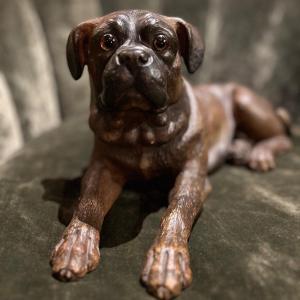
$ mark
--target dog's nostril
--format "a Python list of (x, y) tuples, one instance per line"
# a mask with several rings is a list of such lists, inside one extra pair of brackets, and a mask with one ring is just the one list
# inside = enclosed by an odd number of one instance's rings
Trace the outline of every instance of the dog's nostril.
[(144, 52), (143, 52), (139, 54), (138, 57), (138, 64), (142, 65), (146, 65), (149, 61), (150, 58), (148, 54)]
[(123, 53), (119, 54), (118, 54), (116, 58), (117, 64), (126, 64), (130, 61), (130, 57), (127, 55)]

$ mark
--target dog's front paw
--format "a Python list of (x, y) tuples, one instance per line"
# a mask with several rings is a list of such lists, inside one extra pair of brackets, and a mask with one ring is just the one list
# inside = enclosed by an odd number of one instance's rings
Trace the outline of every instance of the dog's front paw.
[(99, 242), (99, 232), (91, 226), (78, 220), (73, 220), (65, 231), (61, 241), (57, 244), (52, 252), (50, 262), (52, 269), (53, 275), (60, 280), (65, 281), (69, 281), (76, 280), (82, 277), (87, 273), (95, 269), (98, 264), (100, 259)]
[(270, 150), (263, 147), (254, 147), (252, 151), (251, 152), (248, 165), (253, 170), (264, 172), (269, 171), (275, 168), (275, 158), (273, 154)]
[(179, 295), (183, 289), (187, 288), (191, 284), (192, 278), (192, 273), (190, 267), (188, 247), (175, 245), (172, 246), (160, 244), (161, 245), (154, 245), (148, 252), (144, 268), (141, 275), (141, 280), (151, 294), (160, 299), (171, 299)]

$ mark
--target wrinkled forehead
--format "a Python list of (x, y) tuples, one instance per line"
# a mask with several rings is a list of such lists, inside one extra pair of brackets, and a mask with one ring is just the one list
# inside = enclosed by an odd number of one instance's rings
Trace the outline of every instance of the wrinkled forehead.
[(175, 35), (175, 31), (173, 27), (171, 22), (167, 19), (167, 17), (150, 12), (145, 11), (133, 10), (128, 11), (123, 11), (115, 12), (104, 17), (96, 29), (97, 31), (110, 30), (108, 29), (115, 30), (125, 32), (129, 35), (135, 35), (139, 32), (145, 28), (153, 28), (160, 29), (166, 31), (171, 35)]

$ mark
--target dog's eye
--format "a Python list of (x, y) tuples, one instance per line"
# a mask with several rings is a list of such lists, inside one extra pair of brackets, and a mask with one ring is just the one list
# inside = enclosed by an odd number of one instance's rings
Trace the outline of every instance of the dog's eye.
[(104, 34), (101, 40), (101, 47), (103, 50), (108, 51), (114, 49), (117, 43), (117, 40), (115, 36), (111, 34)]
[(168, 40), (166, 36), (162, 34), (160, 34), (156, 36), (153, 42), (154, 48), (159, 51), (161, 51), (167, 48), (168, 44)]

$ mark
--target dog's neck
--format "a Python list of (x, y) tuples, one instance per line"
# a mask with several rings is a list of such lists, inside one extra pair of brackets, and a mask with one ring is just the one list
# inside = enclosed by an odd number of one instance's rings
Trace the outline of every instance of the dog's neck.
[(163, 112), (158, 113), (137, 111), (130, 111), (110, 112), (98, 110), (92, 100), (89, 123), (92, 130), (97, 138), (106, 143), (124, 145), (143, 145), (147, 146), (164, 144), (170, 141), (187, 128), (190, 111), (187, 99), (188, 95), (184, 84), (180, 98)]

